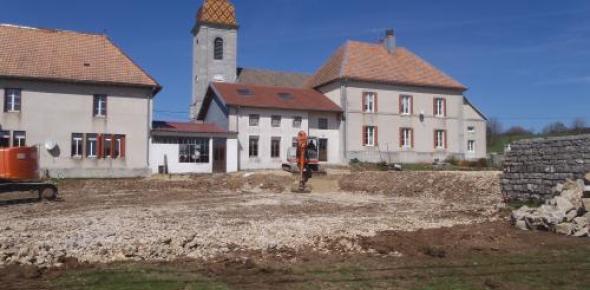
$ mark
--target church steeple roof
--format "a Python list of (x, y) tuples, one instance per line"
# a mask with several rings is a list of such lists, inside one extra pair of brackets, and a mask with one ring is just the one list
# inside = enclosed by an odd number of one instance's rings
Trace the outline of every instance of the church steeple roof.
[(208, 24), (225, 25), (234, 27), (238, 26), (234, 5), (228, 0), (204, 0), (203, 4), (199, 10), (197, 16), (197, 20), (198, 24)]

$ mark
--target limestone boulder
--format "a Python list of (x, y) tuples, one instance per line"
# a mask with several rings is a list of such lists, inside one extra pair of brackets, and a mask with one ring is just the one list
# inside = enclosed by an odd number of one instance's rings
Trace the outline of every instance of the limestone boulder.
[(554, 231), (559, 234), (571, 236), (574, 231), (574, 227), (575, 228), (573, 224), (569, 223), (565, 222), (567, 223), (562, 223), (555, 226)]
[(582, 200), (584, 192), (585, 186), (583, 180), (571, 181), (573, 180), (567, 180), (564, 185), (563, 190), (560, 196), (566, 199), (576, 208), (583, 208), (583, 204)]

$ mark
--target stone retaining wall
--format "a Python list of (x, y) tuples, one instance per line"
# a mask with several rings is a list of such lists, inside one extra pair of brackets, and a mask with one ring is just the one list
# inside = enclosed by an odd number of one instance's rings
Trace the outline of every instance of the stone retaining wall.
[(506, 154), (504, 165), (504, 173), (502, 179), (502, 191), (509, 200), (520, 200), (537, 199), (544, 200), (552, 198), (556, 193), (553, 189), (558, 183), (564, 183), (566, 179), (583, 179), (585, 174), (590, 171), (590, 134), (583, 135), (549, 138), (530, 139), (518, 141), (512, 144), (511, 151)]

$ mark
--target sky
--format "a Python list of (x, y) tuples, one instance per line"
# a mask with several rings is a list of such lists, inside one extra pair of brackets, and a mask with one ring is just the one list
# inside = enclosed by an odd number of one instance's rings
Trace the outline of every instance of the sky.
[[(488, 118), (497, 118), (505, 128), (516, 125), (538, 130), (550, 122), (561, 121), (569, 125), (575, 117), (583, 117), (590, 124), (590, 1), (552, 0), (505, 0), (483, 1), (464, 0), (426, 1), (376, 0), (231, 0), (236, 6), (239, 24), (238, 65), (242, 67), (313, 73), (347, 40), (377, 42), (388, 28), (395, 28), (398, 45), (409, 49), (468, 87), (466, 95)], [(111, 0), (91, 1), (69, 0), (0, 0), (0, 23), (5, 23), (79, 31), (105, 33), (165, 88), (155, 99), (155, 118), (166, 120), (187, 120), (191, 97), (192, 61), (192, 36), (190, 32), (195, 22), (195, 14), (203, 0)]]

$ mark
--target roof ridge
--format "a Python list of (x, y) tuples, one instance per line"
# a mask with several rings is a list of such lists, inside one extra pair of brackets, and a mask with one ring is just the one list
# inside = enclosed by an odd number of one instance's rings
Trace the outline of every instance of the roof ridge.
[(104, 33), (90, 32), (83, 32), (71, 30), (41, 27), (37, 27), (21, 25), (16, 24), (4, 23), (0, 23), (0, 27), (13, 28), (17, 29), (41, 31), (59, 33), (67, 33), (80, 35), (97, 36), (101, 36), (106, 37), (108, 36)]
[(340, 77), (344, 77), (345, 75), (345, 69), (348, 63), (348, 57), (349, 45), (354, 41), (348, 40), (347, 40), (342, 49), (345, 50), (341, 53), (343, 53), (342, 59), (343, 57), (343, 59), (339, 69), (338, 76)]
[(304, 72), (292, 72), (288, 71), (276, 70), (261, 68), (251, 68), (241, 67), (242, 70), (246, 70), (262, 72), (285, 73), (283, 74), (295, 74), (311, 76), (312, 74)]

